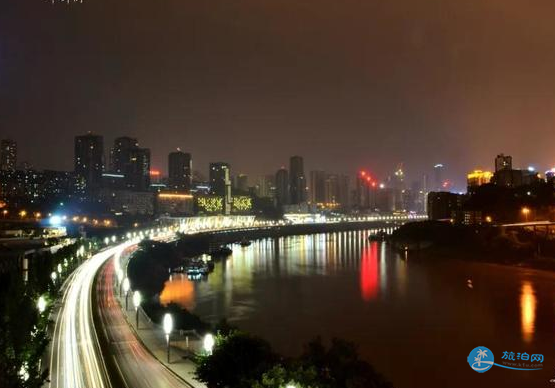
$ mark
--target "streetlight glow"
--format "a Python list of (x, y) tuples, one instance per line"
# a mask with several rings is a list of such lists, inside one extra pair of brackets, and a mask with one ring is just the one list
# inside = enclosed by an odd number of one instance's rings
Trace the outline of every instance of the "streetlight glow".
[(205, 335), (203, 342), (203, 347), (206, 352), (211, 355), (215, 344), (215, 340), (213, 335), (209, 333)]
[(136, 324), (137, 330), (139, 327), (139, 309), (141, 302), (141, 295), (139, 291), (137, 290), (135, 290), (133, 294), (133, 302), (136, 312)]
[(125, 279), (123, 281), (123, 288), (125, 295), (125, 309), (127, 312), (128, 308), (128, 292), (130, 288), (130, 283), (128, 278), (126, 276)]
[(163, 328), (166, 336), (167, 344), (167, 359), (168, 365), (170, 362), (170, 335), (173, 329), (173, 321), (172, 316), (168, 313), (167, 312), (164, 316), (163, 321)]
[(133, 296), (133, 302), (134, 306), (136, 309), (140, 306), (141, 302), (141, 296), (139, 291), (134, 291)]
[(172, 314), (166, 313), (164, 316), (163, 321), (163, 325), (164, 333), (167, 335), (171, 334), (171, 333), (173, 329), (173, 319), (171, 315)]
[(38, 300), (37, 303), (37, 307), (39, 311), (40, 315), (41, 314), (45, 311), (47, 304), (46, 299), (41, 295)]

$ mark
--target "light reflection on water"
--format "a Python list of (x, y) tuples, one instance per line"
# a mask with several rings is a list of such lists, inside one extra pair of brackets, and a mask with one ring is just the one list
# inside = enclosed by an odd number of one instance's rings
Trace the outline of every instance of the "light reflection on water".
[[(399, 387), (413, 387), (415, 381), (426, 381), (426, 386), (451, 387), (482, 386), (488, 382), (491, 386), (525, 387), (530, 376), (525, 373), (491, 373), (475, 374), (464, 361), (469, 351), (479, 345), (488, 346), (499, 358), (503, 351), (542, 353), (551, 361), (555, 354), (548, 355), (552, 346), (544, 347), (555, 339), (555, 299), (555, 274), (455, 260), (423, 261), (416, 256), (405, 257), (397, 254), (386, 244), (367, 241), (370, 231), (343, 232), (260, 240), (245, 248), (234, 246), (232, 257), (216, 264), (214, 271), (206, 280), (194, 281), (178, 276), (166, 284), (162, 297), (165, 302), (174, 301), (200, 315), (203, 319), (213, 322), (225, 317), (242, 328), (266, 338), (282, 353), (298, 354), (303, 343), (317, 335), (343, 337), (356, 342), (363, 357), (370, 361)], [(549, 369), (533, 374), (543, 381), (552, 378)], [(439, 356), (439, 364), (428, 361)], [(481, 380), (467, 380), (478, 375)], [(474, 287), (467, 287), (470, 278)]]
[(521, 317), (522, 333), (522, 337), (525, 342), (530, 342), (532, 341), (535, 329), (536, 311), (536, 306), (537, 302), (533, 286), (529, 281), (522, 282), (520, 301)]
[(187, 309), (190, 310), (194, 309), (195, 305), (195, 290), (193, 281), (189, 280), (185, 274), (178, 274), (171, 277), (171, 279), (165, 282), (164, 288), (160, 296), (160, 302), (165, 305), (174, 302)]

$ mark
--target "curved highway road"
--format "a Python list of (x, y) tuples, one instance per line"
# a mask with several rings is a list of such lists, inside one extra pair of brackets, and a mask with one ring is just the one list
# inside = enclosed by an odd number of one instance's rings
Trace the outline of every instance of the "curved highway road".
[(124, 380), (127, 387), (173, 388), (190, 386), (171, 372), (154, 357), (137, 339), (126, 320), (114, 294), (114, 261), (110, 260), (101, 270), (96, 287), (97, 289), (99, 315), (109, 343), (109, 350)]
[(107, 249), (95, 255), (78, 267), (67, 281), (63, 296), (62, 303), (56, 318), (51, 346), (50, 365), (50, 388), (112, 388), (102, 355), (93, 320), (91, 301), (91, 293), (95, 275), (104, 262), (114, 255), (122, 250), (127, 243), (114, 248)]
[[(50, 353), (50, 388), (110, 388), (114, 386), (107, 370), (104, 354), (110, 354), (114, 359), (126, 386), (135, 388), (146, 387), (152, 388), (161, 387), (191, 387), (168, 370), (138, 342), (126, 321), (113, 293), (114, 263), (110, 258), (118, 256), (126, 249), (137, 243), (127, 242), (100, 252), (85, 262), (68, 278), (64, 291), (61, 305), (56, 317)], [(92, 294), (95, 276), (102, 268), (96, 288), (99, 313), (104, 331), (109, 343), (108, 349), (101, 349), (97, 333), (93, 318)]]

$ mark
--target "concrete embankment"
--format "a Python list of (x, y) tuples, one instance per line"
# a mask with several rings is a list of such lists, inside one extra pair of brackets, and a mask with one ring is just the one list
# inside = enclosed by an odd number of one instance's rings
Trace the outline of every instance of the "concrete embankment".
[(359, 222), (344, 222), (320, 224), (303, 224), (283, 225), (263, 227), (249, 228), (241, 230), (228, 230), (204, 232), (189, 236), (192, 238), (195, 236), (222, 244), (226, 244), (240, 241), (245, 239), (252, 240), (266, 238), (275, 238), (289, 236), (348, 231), (374, 229), (382, 229), (395, 228), (405, 223), (405, 221), (363, 221)]

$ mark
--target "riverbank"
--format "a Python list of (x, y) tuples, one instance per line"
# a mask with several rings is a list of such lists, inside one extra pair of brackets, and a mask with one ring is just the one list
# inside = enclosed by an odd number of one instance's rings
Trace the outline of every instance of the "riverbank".
[(516, 230), (508, 231), (504, 228), (493, 226), (475, 226), (453, 225), (446, 222), (426, 221), (403, 225), (392, 234), (391, 243), (395, 249), (401, 252), (407, 251), (406, 255), (413, 258), (431, 260), (440, 260), (453, 259), (505, 265), (542, 270), (555, 271), (555, 241), (538, 238), (533, 232), (522, 230)]
[[(444, 388), (446, 380), (456, 388), (472, 385), (467, 364), (460, 362), (477, 343), (485, 344), (497, 354), (508, 347), (546, 353), (545, 342), (552, 338), (553, 298), (552, 277), (545, 273), (505, 266), (494, 266), (445, 259), (436, 264), (409, 258), (406, 262), (385, 244), (367, 242), (368, 230), (354, 233), (336, 233), (255, 241), (247, 248), (234, 246), (233, 258), (217, 263), (214, 272), (207, 281), (191, 281), (174, 276), (173, 285), (180, 288), (186, 298), (182, 304), (207, 321), (216, 322), (224, 316), (245, 331), (267, 340), (278, 353), (292, 357), (299, 356), (310, 339), (319, 334), (326, 340), (339, 336), (357, 344), (362, 358), (373, 365), (399, 387), (411, 387), (415, 384)], [(497, 379), (508, 387), (526, 386), (524, 378), (497, 375)], [(431, 356), (441, 354), (445, 368), (438, 370), (436, 365), (428, 363)], [(430, 349), (428, 353), (415, 352), (415, 348)], [(453, 373), (462, 377), (456, 381), (449, 380)], [(473, 279), (473, 288), (467, 287), (467, 279)], [(390, 360), (406, 360), (401, 365)]]

